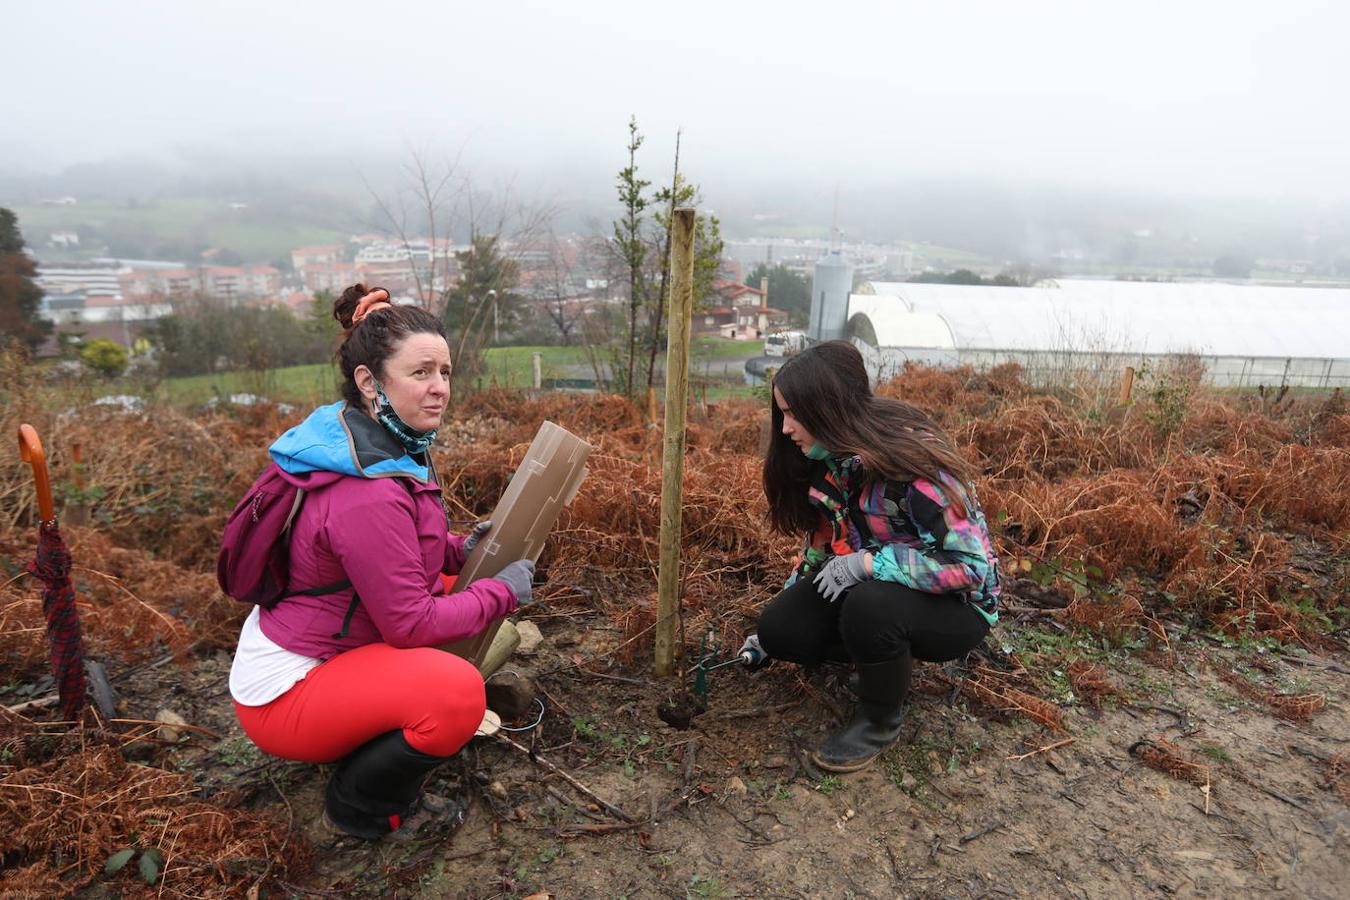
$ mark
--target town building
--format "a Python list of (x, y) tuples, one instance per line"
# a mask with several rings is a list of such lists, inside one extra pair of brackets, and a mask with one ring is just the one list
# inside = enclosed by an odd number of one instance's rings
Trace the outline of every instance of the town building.
[(341, 259), (343, 248), (340, 244), (302, 247), (291, 250), (290, 255), (293, 269), (298, 272), (308, 265), (335, 263)]
[(88, 262), (48, 263), (38, 260), (36, 282), (46, 292), (57, 294), (85, 292), (111, 296), (122, 296), (120, 278), (131, 271), (128, 267), (116, 262)]
[(158, 271), (147, 277), (144, 282), (154, 287), (153, 293), (162, 294), (171, 298), (178, 298), (201, 294), (231, 301), (237, 301), (273, 295), (281, 291), (281, 272), (268, 264), (248, 266), (206, 266)]
[(758, 289), (730, 280), (720, 280), (714, 284), (713, 303), (708, 309), (696, 311), (694, 315), (694, 332), (702, 334), (718, 334), (725, 337), (741, 340), (761, 339), (773, 331), (786, 326), (788, 316), (786, 311), (775, 309), (767, 305), (767, 279), (763, 279)]

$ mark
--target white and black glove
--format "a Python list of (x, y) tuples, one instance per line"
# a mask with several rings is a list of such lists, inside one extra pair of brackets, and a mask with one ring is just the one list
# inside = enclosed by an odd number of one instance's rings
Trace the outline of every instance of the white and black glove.
[(762, 646), (757, 634), (750, 634), (737, 652), (737, 657), (741, 658), (749, 671), (756, 671), (767, 665), (772, 661)]
[(466, 555), (472, 551), (480, 541), (490, 530), (493, 524), (491, 520), (483, 520), (476, 523), (473, 527), (469, 535), (465, 536), (462, 546), (463, 551)]
[(513, 592), (518, 607), (524, 606), (532, 601), (532, 581), (536, 564), (530, 559), (521, 559), (508, 564), (493, 577), (502, 582)]
[(866, 551), (859, 551), (834, 557), (827, 561), (815, 577), (814, 582), (820, 594), (833, 603), (849, 589), (858, 583), (871, 577), (867, 571), (865, 560)]

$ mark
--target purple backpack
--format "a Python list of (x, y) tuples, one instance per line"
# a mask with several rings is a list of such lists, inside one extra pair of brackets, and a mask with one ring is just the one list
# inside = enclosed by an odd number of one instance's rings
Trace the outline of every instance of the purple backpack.
[(299, 591), (288, 589), (290, 527), (307, 492), (289, 480), (275, 463), (270, 463), (234, 509), (224, 528), (217, 566), (218, 583), (225, 594), (237, 600), (270, 608), (286, 596), (327, 594), (350, 587), (350, 580)]

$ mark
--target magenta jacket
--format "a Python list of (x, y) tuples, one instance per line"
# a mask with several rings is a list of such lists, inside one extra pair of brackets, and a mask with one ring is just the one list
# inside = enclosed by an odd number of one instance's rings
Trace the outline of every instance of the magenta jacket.
[[(296, 591), (350, 580), (353, 587), (318, 596), (292, 595), (261, 611), (261, 629), (267, 637), (290, 652), (323, 659), (368, 643), (383, 642), (399, 648), (439, 645), (476, 634), (515, 609), (514, 593), (498, 579), (480, 579), (464, 591), (446, 595), (441, 574), (455, 575), (464, 564), (463, 537), (448, 534), (447, 516), (432, 467), (409, 455), (378, 422), (341, 402), (316, 409), (304, 422), (282, 435), (270, 448), (270, 456), (307, 493), (291, 530), (289, 587)], [(354, 591), (360, 598), (341, 637)]]

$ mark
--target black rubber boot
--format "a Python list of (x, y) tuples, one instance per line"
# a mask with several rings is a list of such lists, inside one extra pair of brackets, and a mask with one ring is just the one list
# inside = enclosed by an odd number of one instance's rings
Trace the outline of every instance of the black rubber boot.
[(329, 819), (341, 832), (368, 839), (377, 839), (389, 834), (416, 811), (424, 779), (429, 772), (447, 759), (422, 753), (409, 745), (400, 729), (376, 737), (343, 759), (327, 785), (325, 809)]
[(899, 739), (907, 707), (905, 703), (909, 692), (913, 666), (913, 657), (906, 655), (897, 659), (857, 666), (859, 702), (850, 721), (827, 738), (819, 750), (813, 754), (812, 761), (820, 768), (828, 771), (846, 773), (861, 770)]

